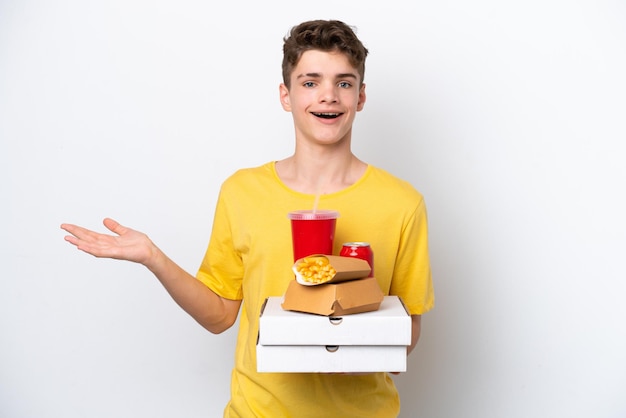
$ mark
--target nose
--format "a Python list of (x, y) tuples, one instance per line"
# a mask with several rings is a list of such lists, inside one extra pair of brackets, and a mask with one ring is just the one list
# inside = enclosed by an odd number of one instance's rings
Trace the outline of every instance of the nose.
[(335, 85), (328, 83), (330, 84), (324, 84), (321, 89), (320, 94), (320, 102), (325, 103), (334, 103), (338, 101), (338, 97)]

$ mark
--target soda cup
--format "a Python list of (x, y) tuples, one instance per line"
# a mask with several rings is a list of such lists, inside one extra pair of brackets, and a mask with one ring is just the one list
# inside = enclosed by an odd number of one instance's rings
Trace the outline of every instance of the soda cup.
[(359, 258), (367, 261), (370, 266), (371, 271), (368, 277), (374, 277), (374, 256), (373, 252), (369, 243), (365, 242), (347, 242), (349, 243), (344, 243), (340, 252), (340, 256), (353, 257)]
[(319, 254), (332, 255), (336, 223), (339, 213), (332, 210), (300, 210), (288, 212), (288, 217), (291, 221), (291, 225), (293, 249), (294, 261), (313, 254)]

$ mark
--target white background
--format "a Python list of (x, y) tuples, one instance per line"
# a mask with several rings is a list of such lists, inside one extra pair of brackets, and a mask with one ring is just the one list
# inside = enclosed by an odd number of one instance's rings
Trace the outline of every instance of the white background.
[(626, 4), (619, 0), (442, 1), (236, 2), (117, 0), (102, 2), (73, 0), (0, 0), (0, 185), (3, 223), (0, 238), (0, 416), (9, 418), (88, 417), (219, 417), (228, 398), (235, 328), (217, 337), (203, 330), (171, 300), (155, 279), (139, 265), (90, 257), (65, 243), (59, 224), (69, 221), (102, 231), (101, 219), (108, 215), (147, 234), (184, 268), (195, 274), (207, 244), (218, 187), (236, 169), (286, 157), (294, 150), (291, 116), (280, 108), (278, 98), (282, 38), (293, 24), (313, 18), (338, 18), (354, 26), (370, 51), (366, 75), (368, 102), (357, 118), (353, 147), (358, 156), (412, 182), (427, 198), (437, 306), (424, 317), (422, 339), (409, 360), (409, 372), (395, 378), (402, 396), (402, 417), (451, 418), (626, 417), (626, 276), (625, 169), (626, 106)]

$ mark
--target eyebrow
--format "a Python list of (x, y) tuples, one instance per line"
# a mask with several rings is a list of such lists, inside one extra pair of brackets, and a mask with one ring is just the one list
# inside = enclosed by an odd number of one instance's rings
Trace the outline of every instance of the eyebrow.
[[(314, 73), (309, 73), (301, 74), (296, 77), (297, 79), (304, 78), (322, 78), (322, 74), (320, 73), (312, 72)], [(350, 78), (356, 80), (357, 78), (356, 74), (352, 73), (342, 73), (335, 75), (336, 80), (337, 79)]]

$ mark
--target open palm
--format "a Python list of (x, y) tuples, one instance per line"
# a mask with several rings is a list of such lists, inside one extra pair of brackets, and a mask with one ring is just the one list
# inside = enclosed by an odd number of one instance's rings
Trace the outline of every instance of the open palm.
[(90, 254), (96, 257), (124, 260), (140, 263), (146, 265), (154, 254), (154, 245), (150, 239), (145, 234), (123, 226), (114, 220), (107, 218), (103, 221), (104, 226), (116, 235), (103, 234), (72, 224), (62, 224), (61, 228), (71, 234), (65, 237), (66, 241), (74, 245), (80, 250)]

